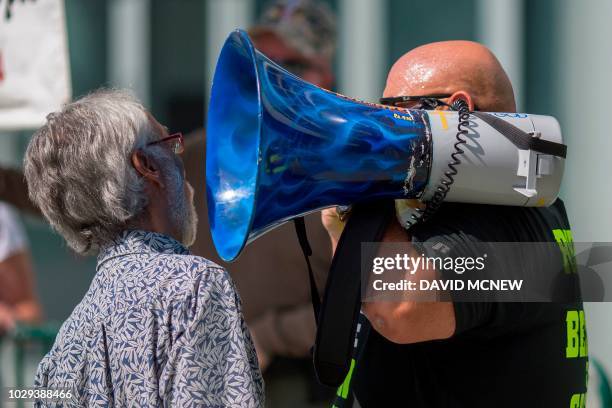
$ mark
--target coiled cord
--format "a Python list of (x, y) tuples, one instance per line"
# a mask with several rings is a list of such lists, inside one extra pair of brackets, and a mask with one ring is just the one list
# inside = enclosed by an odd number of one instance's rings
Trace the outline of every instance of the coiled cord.
[(406, 228), (410, 228), (417, 223), (426, 221), (437, 212), (445, 199), (454, 181), (454, 177), (458, 174), (457, 166), (461, 163), (460, 156), (465, 153), (461, 146), (468, 142), (464, 137), (468, 132), (470, 113), (468, 103), (462, 99), (457, 99), (451, 106), (453, 110), (457, 110), (459, 121), (457, 127), (456, 141), (454, 144), (454, 151), (451, 155), (451, 161), (447, 164), (448, 170), (444, 172), (442, 179), (437, 187), (431, 200), (426, 203), (425, 209), (415, 208), (413, 212), (410, 216), (410, 220), (404, 220)]

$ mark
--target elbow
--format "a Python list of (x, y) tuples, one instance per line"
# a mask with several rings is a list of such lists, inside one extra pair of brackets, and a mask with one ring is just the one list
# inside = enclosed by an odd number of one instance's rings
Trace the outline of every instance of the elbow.
[(452, 303), (439, 302), (433, 303), (401, 302), (397, 303), (379, 302), (375, 303), (364, 303), (363, 311), (375, 330), (389, 341), (399, 344), (408, 344), (432, 340), (449, 339), (454, 333), (455, 329), (455, 318)]
[(415, 306), (414, 302), (390, 303), (386, 302), (364, 304), (363, 310), (365, 314), (375, 330), (381, 335), (391, 342), (399, 344), (408, 344), (414, 342), (414, 334), (410, 328), (410, 321), (414, 312)]

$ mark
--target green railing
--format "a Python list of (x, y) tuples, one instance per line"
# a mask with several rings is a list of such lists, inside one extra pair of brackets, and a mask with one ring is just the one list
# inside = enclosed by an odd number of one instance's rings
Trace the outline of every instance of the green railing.
[[(26, 375), (25, 371), (27, 352), (28, 349), (36, 348), (40, 353), (38, 357), (42, 358), (51, 348), (59, 329), (60, 325), (56, 323), (52, 322), (40, 325), (32, 325), (18, 324), (14, 329), (0, 337), (0, 343), (10, 343), (13, 347), (13, 370), (15, 383), (10, 385), (16, 388), (31, 387), (31, 381), (26, 381)], [(0, 377), (0, 387), (6, 386)], [(23, 402), (18, 402), (17, 407), (23, 407)], [(0, 408), (4, 403), (0, 401)]]

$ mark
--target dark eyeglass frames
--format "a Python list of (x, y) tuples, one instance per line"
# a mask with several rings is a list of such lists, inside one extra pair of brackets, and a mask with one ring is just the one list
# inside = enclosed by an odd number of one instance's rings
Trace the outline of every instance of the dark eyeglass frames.
[(440, 106), (445, 106), (450, 107), (450, 105), (441, 100), (453, 96), (450, 94), (429, 94), (431, 95), (407, 96), (387, 97), (379, 99), (380, 104), (410, 109), (423, 109), (432, 110)]
[[(453, 96), (450, 94), (429, 94), (431, 95), (409, 96), (402, 96), (381, 98), (379, 101), (380, 104), (389, 106), (393, 106), (408, 109), (415, 109), (434, 110), (442, 105), (456, 111), (460, 109), (453, 103), (452, 105), (447, 103), (442, 100)], [(478, 106), (474, 106), (475, 111), (479, 110)]]

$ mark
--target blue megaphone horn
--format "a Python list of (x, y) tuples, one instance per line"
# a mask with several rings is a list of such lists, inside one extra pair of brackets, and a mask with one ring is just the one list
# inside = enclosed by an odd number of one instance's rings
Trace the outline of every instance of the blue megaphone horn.
[[(326, 90), (309, 83), (290, 73), (256, 50), (245, 31), (237, 30), (230, 34), (221, 51), (214, 76), (207, 120), (207, 159), (206, 174), (208, 209), (213, 241), (221, 258), (227, 261), (234, 260), (246, 244), (271, 229), (298, 216), (335, 205), (349, 205), (366, 200), (384, 198), (416, 198), (427, 201), (436, 195), (444, 181), (453, 183), (443, 198), (448, 201), (525, 206), (550, 205), (557, 197), (563, 172), (565, 152), (558, 123), (553, 117), (512, 113), (474, 113), (466, 124), (467, 132), (461, 137), (456, 133), (460, 119), (456, 112), (412, 110), (362, 102)], [(449, 167), (457, 157), (457, 141), (462, 139), (460, 164)]]

